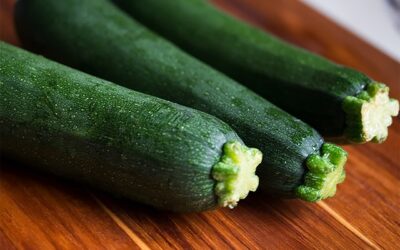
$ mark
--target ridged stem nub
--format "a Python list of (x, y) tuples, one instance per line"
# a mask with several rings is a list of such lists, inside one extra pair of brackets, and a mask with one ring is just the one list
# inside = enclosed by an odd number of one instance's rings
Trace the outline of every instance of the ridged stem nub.
[(227, 142), (223, 147), (223, 154), (219, 162), (213, 165), (212, 176), (217, 182), (215, 188), (215, 192), (218, 198), (218, 204), (223, 207), (234, 208), (240, 199), (246, 198), (249, 192), (257, 189), (259, 182), (259, 180), (255, 173), (257, 166), (261, 163), (262, 157), (262, 153), (257, 149), (247, 147), (239, 142), (236, 141), (232, 142)]
[(343, 104), (343, 109), (346, 114), (346, 122), (345, 135), (346, 139), (354, 143), (364, 143), (370, 141), (378, 143), (385, 141), (388, 135), (388, 128), (392, 123), (392, 116), (397, 116), (399, 112), (399, 103), (397, 100), (389, 98), (389, 89), (386, 85), (374, 82), (368, 85), (365, 90), (356, 96), (349, 96), (344, 99)]
[(344, 181), (345, 177), (345, 173), (344, 166), (347, 160), (347, 152), (340, 147), (332, 144), (324, 143), (321, 148), (321, 153), (312, 154), (307, 158), (306, 163), (308, 170), (305, 176), (303, 185), (299, 186), (296, 190), (297, 197), (306, 201), (314, 202), (334, 196), (336, 192), (336, 186)]

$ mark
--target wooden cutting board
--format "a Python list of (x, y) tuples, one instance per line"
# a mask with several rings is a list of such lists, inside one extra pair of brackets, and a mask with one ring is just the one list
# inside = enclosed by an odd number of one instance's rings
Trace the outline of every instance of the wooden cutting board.
[[(398, 116), (392, 125), (389, 138), (383, 145), (344, 146), (350, 155), (347, 167), (347, 178), (345, 183), (340, 185), (335, 198), (313, 204), (295, 200), (277, 200), (259, 193), (253, 194), (233, 210), (225, 209), (195, 214), (176, 214), (158, 211), (143, 205), (116, 199), (105, 194), (57, 179), (52, 176), (39, 174), (15, 163), (2, 161), (0, 176), (0, 249), (27, 249), (78, 249), (82, 248), (99, 249), (168, 249), (172, 248), (185, 249), (196, 248), (235, 249), (341, 249), (368, 248), (400, 249), (400, 121)], [(298, 1), (294, 0), (214, 0), (218, 6), (293, 43), (316, 52), (340, 63), (359, 69), (379, 81), (387, 83), (391, 88), (392, 96), (400, 100), (400, 64), (380, 52), (352, 34)], [(0, 0), (0, 39), (19, 45), (13, 28), (12, 13), (14, 0)]]

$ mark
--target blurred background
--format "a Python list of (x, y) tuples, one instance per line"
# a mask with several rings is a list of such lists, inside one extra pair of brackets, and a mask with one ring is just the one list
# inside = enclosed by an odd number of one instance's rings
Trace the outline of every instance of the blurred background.
[(332, 0), (328, 1), (320, 0), (303, 0), (303, 2), (324, 14), (370, 43), (395, 59), (400, 62), (400, 0)]

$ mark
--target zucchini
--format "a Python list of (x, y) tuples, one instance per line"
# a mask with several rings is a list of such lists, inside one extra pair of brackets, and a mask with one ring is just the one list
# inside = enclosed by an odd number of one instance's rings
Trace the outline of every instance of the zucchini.
[(273, 36), (219, 11), (205, 0), (171, 0), (167, 1), (149, 0), (144, 1), (134, 0), (115, 0), (121, 7), (141, 22), (172, 41), (187, 51), (221, 71), (244, 84), (283, 109), (307, 122), (317, 129), (323, 135), (342, 142), (362, 143), (370, 141), (381, 143), (388, 137), (388, 127), (392, 122), (392, 116), (396, 116), (399, 111), (399, 102), (389, 98), (389, 88), (383, 84), (377, 82), (357, 71), (334, 63), (317, 55), (291, 45)]
[(222, 206), (233, 207), (251, 191), (256, 191), (258, 179), (254, 170), (261, 160), (261, 153), (255, 149), (247, 148), (238, 136), (229, 126), (213, 116), (160, 99), (133, 91), (80, 72), (6, 44), (0, 41), (0, 126), (1, 152), (10, 157), (32, 164), (41, 170), (91, 185), (124, 197), (163, 209), (182, 212), (207, 210)]
[[(269, 193), (277, 196), (292, 198), (298, 197), (307, 200), (313, 201), (333, 196), (335, 187), (342, 179), (346, 154), (340, 148), (330, 145), (322, 147), (324, 141), (314, 129), (283, 111), (246, 88), (187, 54), (169, 42), (153, 33), (132, 19), (109, 2), (104, 0), (65, 0), (61, 1), (43, 0), (19, 0), (16, 6), (16, 24), (19, 35), (25, 46), (68, 64), (130, 88), (200, 110), (212, 114), (226, 122), (235, 129), (246, 144), (259, 148), (265, 157), (257, 173), (261, 179), (260, 188)], [(308, 164), (311, 155), (319, 159), (318, 164), (324, 171), (319, 171), (312, 163)], [(343, 160), (338, 161), (328, 158), (330, 152)], [(317, 178), (319, 182), (306, 181)]]

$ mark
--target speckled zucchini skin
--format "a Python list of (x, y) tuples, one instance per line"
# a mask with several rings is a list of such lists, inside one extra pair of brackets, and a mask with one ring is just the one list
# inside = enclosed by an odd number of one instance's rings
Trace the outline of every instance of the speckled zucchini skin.
[(263, 162), (258, 168), (257, 174), (260, 178), (260, 188), (269, 193), (282, 197), (295, 197), (294, 191), (303, 181), (305, 170), (305, 160), (310, 154), (318, 151), (323, 141), (319, 134), (309, 126), (288, 114), (246, 88), (182, 51), (169, 42), (150, 31), (113, 6), (110, 2), (102, 0), (65, 0), (61, 1), (45, 0), (21, 0), (17, 2), (16, 11), (17, 29), (24, 45), (86, 71), (130, 88), (204, 111), (216, 116), (231, 125), (247, 145), (260, 149), (264, 155)]
[(342, 108), (342, 104), (345, 97), (358, 95), (372, 80), (355, 70), (335, 64), (319, 56), (288, 44), (261, 30), (247, 24), (219, 11), (205, 0), (171, 0), (167, 1), (153, 0), (116, 0), (121, 7), (139, 21), (178, 45), (185, 50), (247, 86), (276, 105), (307, 122), (317, 129), (322, 134), (329, 137), (342, 137), (345, 129), (345, 113)]
[(229, 126), (216, 118), (207, 114), (150, 96), (129, 90), (125, 88), (80, 72), (0, 42), (0, 134), (2, 154), (24, 161), (48, 172), (92, 185), (118, 195), (164, 209), (176, 211), (200, 211), (214, 208), (218, 205), (214, 190), (216, 182), (211, 176), (211, 169), (220, 159), (223, 145), (231, 140), (242, 141)]

